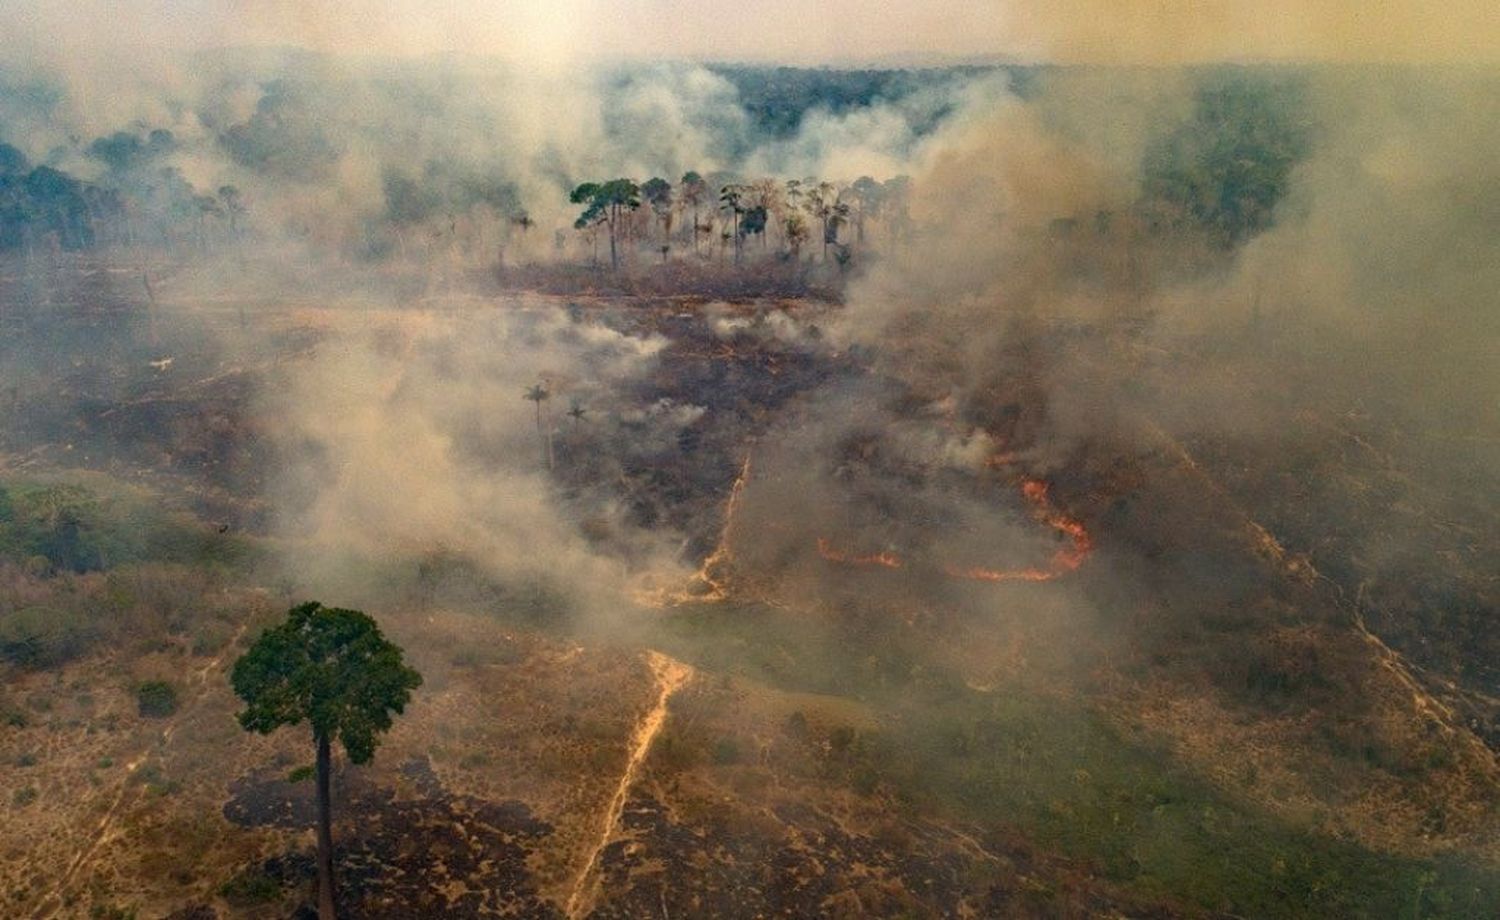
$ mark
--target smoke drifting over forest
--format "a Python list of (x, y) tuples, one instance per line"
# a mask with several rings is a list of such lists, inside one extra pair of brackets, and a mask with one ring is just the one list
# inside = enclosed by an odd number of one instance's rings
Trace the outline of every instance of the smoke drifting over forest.
[[(504, 59), (351, 57), (280, 50), (170, 53), (164, 66), (121, 58), (13, 62), (4, 69), (0, 121), (23, 169), (38, 163), (127, 198), (120, 218), (57, 234), (63, 248), (140, 234), (183, 245), (184, 226), (235, 238), (238, 252), (283, 249), (340, 273), (393, 260), (423, 263), (428, 285), (446, 285), (488, 259), (546, 263), (578, 258), (567, 191), (588, 177), (705, 174), (711, 189), (740, 176), (910, 179), (909, 234), (855, 274), (823, 348), (856, 345), (959, 417), (957, 438), (996, 436), (993, 396), (1016, 377), (1015, 356), (1045, 324), (1060, 322), (1103, 331), (1093, 340), (1053, 342), (1026, 372), (1036, 400), (1014, 445), (1042, 470), (1100, 438), (1142, 438), (1141, 425), (1273, 442), (1287, 390), (1262, 386), (1269, 377), (1296, 382), (1293, 396), (1338, 417), (1375, 407), (1399, 413), (1405, 450), (1477, 482), (1496, 467), (1495, 315), (1485, 295), (1495, 280), (1495, 79), (1487, 72), (1401, 68), (1145, 69), (966, 69), (910, 72), (870, 86), (859, 103), (797, 106), (777, 77), (715, 66), (641, 63), (525, 67)], [(493, 397), (551, 375), (607, 390), (587, 341), (516, 339), (504, 322), (474, 336), (441, 323), (382, 355), (374, 339), (353, 339), (336, 362), (293, 377), (272, 402), (336, 454), (320, 461), (351, 472), (361, 457), (393, 457), (396, 468), (369, 467), (320, 496), (305, 470), (292, 473), (322, 532), (398, 534), (416, 544), (463, 546), (494, 563), (523, 553), (541, 521), (560, 547), (575, 515), (551, 505), (538, 471), (475, 478), (455, 456), (470, 449), (529, 460), (524, 402)], [(654, 351), (626, 336), (633, 363), (613, 371), (638, 380), (652, 372)], [(900, 424), (859, 402), (847, 405), (856, 427)], [(208, 219), (181, 216), (229, 188)], [(243, 274), (235, 284), (276, 288), (287, 280)], [(416, 519), (385, 502), (400, 483)], [(668, 531), (650, 555), (693, 536)], [(505, 365), (501, 378), (486, 377), (484, 353)], [(794, 107), (790, 120), (750, 97)], [(12, 247), (38, 245), (13, 230)], [(495, 509), (477, 519), (459, 507)]]
[[(1333, 415), (1389, 410), (1415, 460), (1481, 483), (1496, 460), (1495, 314), (1489, 302), (1496, 272), (1495, 79), (1486, 71), (1312, 65), (1263, 69), (981, 68), (915, 71), (869, 86), (857, 104), (786, 101), (786, 77), (706, 65), (542, 60), (535, 68), (507, 58), (354, 56), (284, 50), (174, 51), (162, 58), (50, 56), (35, 43), (4, 67), (0, 114), (16, 177), (39, 164), (126, 201), (88, 224), (42, 213), (64, 250), (146, 235), (177, 246), (230, 235), (238, 251), (283, 249), (340, 273), (397, 260), (423, 264), (430, 290), (495, 257), (514, 263), (576, 260), (569, 189), (592, 177), (704, 174), (717, 186), (761, 176), (910, 181), (909, 234), (880, 243), (881, 259), (857, 267), (822, 349), (856, 346), (949, 413), (958, 439), (1008, 436), (1042, 471), (1099, 439), (1149, 440), (1141, 426), (1275, 442), (1279, 413), (1290, 397)], [(537, 379), (588, 379), (582, 397), (652, 374), (656, 352), (637, 337), (619, 340), (633, 359), (601, 378), (592, 340), (568, 329), (522, 333), (504, 322), (474, 334), (438, 322), (397, 347), (356, 336), (337, 359), (291, 377), (270, 402), (331, 452), (319, 461), (350, 473), (323, 495), (307, 470), (289, 473), (321, 532), (398, 534), (419, 544), (463, 546), (494, 561), (522, 554), (540, 522), (561, 541), (575, 516), (551, 505), (537, 469), (487, 480), (464, 470), (463, 451), (529, 460), (523, 401), (493, 398)], [(993, 396), (1017, 377), (1017, 352), (1045, 351), (1025, 372), (1035, 400), (1025, 419), (1001, 424)], [(834, 394), (820, 398), (869, 429), (902, 423)], [(1089, 340), (1033, 342), (1053, 322), (1100, 331)], [(1064, 47), (1075, 26), (1016, 14)], [(380, 520), (398, 483), (419, 516)], [(329, 35), (312, 13), (291, 19), (285, 28)], [(40, 236), (12, 227), (9, 245), (35, 252)], [(276, 287), (286, 280), (251, 274), (234, 283)], [(667, 546), (694, 536), (670, 531), (646, 541)], [(392, 457), (398, 466), (362, 468), (359, 457)], [(478, 520), (460, 507), (495, 509)]]
[[(698, 820), (694, 848), (741, 820), (714, 857), (766, 863), (746, 840), (798, 825), (784, 806), (806, 788), (830, 839), (877, 815), (880, 853), (944, 852), (1053, 879), (1070, 907), (1181, 915), (1373, 914), (1410, 896), (1406, 888), (1340, 897), (1389, 870), (1427, 907), (1499, 899), (1500, 679), (1494, 564), (1500, 552), (1500, 71), (1500, 24), (1487, 4), (1461, 2), (1441, 18), (1404, 3), (1368, 16), (1330, 4), (962, 4), (951, 23), (937, 12), (649, 2), (420, 6), (131, 1), (117, 37), (93, 3), (1, 10), (0, 203), (0, 571), (0, 654), (17, 675), (84, 658), (116, 633), (36, 625), (61, 599), (122, 596), (121, 566), (203, 566), (203, 595), (251, 597), (256, 610), (311, 594), (391, 616), (403, 642), (437, 666), (441, 718), (496, 695), (497, 672), (572, 685), (494, 745), (557, 837), (547, 859), (511, 859), (540, 916), (696, 910), (746, 886), (742, 864), (700, 891), (663, 839)], [(896, 856), (847, 906), (838, 892), (786, 895), (789, 909), (1025, 916), (1036, 904), (946, 877), (930, 895)], [(591, 812), (554, 786), (569, 768), (608, 774), (619, 754), (527, 749), (527, 731), (597, 742), (611, 707), (637, 706), (617, 793)], [(1177, 859), (1168, 839), (1215, 853), (1214, 807), (1229, 815), (1235, 852), (1297, 877), (1281, 889)], [(170, 496), (171, 524), (140, 525), (150, 501), (91, 498), (106, 480)], [(827, 63), (837, 42), (876, 62), (845, 70), (745, 62)], [(651, 650), (641, 687), (602, 649)], [(671, 796), (756, 803), (774, 787), (774, 805), (673, 810)], [(434, 754), (443, 783), (488, 761)], [(63, 903), (69, 877), (24, 904)], [(207, 550), (177, 532), (179, 517), (208, 534)]]

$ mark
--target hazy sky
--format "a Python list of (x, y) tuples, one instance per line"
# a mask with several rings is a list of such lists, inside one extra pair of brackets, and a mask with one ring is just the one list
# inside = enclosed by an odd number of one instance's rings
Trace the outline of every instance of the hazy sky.
[(290, 45), (331, 50), (412, 53), (455, 51), (504, 54), (558, 63), (593, 55), (776, 60), (807, 62), (941, 55), (1001, 55), (1043, 60), (1152, 63), (1232, 59), (1305, 59), (1381, 61), (1500, 61), (1500, 0), (961, 0), (389, 0), (4, 0), (0, 5), (0, 46), (5, 54), (71, 55), (136, 46)]

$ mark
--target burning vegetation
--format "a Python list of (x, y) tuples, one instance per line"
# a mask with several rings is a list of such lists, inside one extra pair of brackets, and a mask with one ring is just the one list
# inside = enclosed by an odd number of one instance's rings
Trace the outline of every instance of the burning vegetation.
[[(0, 67), (0, 783), (0, 898), (17, 917), (344, 917), (929, 916), (1492, 916), (1500, 902), (1500, 588), (1491, 292), (1499, 278), (1490, 75), (1329, 67), (1184, 69), (1000, 66), (870, 71), (635, 65), (540, 76), (491, 63), (246, 55), (209, 63), (126, 118), (45, 73), (29, 84)], [(338, 686), (384, 706), (339, 726), (346, 756), (319, 730), (316, 769), (301, 738), (238, 732), (236, 689), (270, 727), (327, 713), (285, 707), (282, 656), (247, 652), (316, 613), (313, 597), (387, 668), (353, 668)], [(332, 810), (318, 849), (305, 831)]]

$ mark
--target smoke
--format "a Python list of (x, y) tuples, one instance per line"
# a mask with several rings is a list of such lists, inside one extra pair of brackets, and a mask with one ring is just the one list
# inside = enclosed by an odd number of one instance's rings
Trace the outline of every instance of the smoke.
[[(615, 416), (647, 436), (614, 446), (616, 453), (649, 452), (694, 420), (692, 411), (639, 412), (626, 395), (653, 368), (662, 339), (624, 335), (593, 323), (573, 322), (551, 308), (519, 305), (498, 312), (376, 312), (366, 328), (344, 326), (266, 398), (263, 411), (279, 420), (275, 435), (282, 460), (272, 487), (283, 513), (279, 528), (301, 548), (292, 556), (292, 573), (306, 584), (326, 583), (349, 551), (376, 560), (415, 560), (438, 553), (472, 561), (484, 577), (508, 584), (542, 585), (598, 621), (619, 616), (634, 578), (647, 571), (668, 577), (679, 568), (680, 535), (638, 527), (611, 491), (564, 489), (548, 470), (556, 462), (580, 464), (564, 414), (570, 405), (587, 407), (589, 424), (605, 442), (617, 435), (607, 430)], [(547, 393), (540, 403), (522, 398), (538, 382)]]
[(1033, 57), (1067, 63), (1118, 64), (1171, 64), (1259, 60), (1292, 61), (1419, 63), (1495, 61), (1500, 42), (1500, 13), (1482, 0), (1446, 4), (1442, 16), (1434, 16), (1430, 7), (1414, 0), (1396, 0), (1373, 6), (1326, 0), (1272, 0), (1268, 2), (1160, 0), (1087, 0), (1062, 6), (1042, 3), (1008, 3), (999, 13), (1008, 45)]

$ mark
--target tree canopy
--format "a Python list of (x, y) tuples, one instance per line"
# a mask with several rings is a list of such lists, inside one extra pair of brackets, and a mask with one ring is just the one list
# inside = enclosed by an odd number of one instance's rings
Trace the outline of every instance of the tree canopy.
[(248, 706), (237, 717), (243, 728), (267, 735), (278, 728), (310, 721), (315, 735), (339, 741), (354, 764), (371, 760), (380, 735), (391, 727), (393, 714), (401, 713), (423, 678), (403, 662), (401, 649), (385, 639), (374, 620), (363, 612), (308, 603), (293, 608), (284, 622), (265, 631), (235, 665), (230, 679), (235, 692)]

